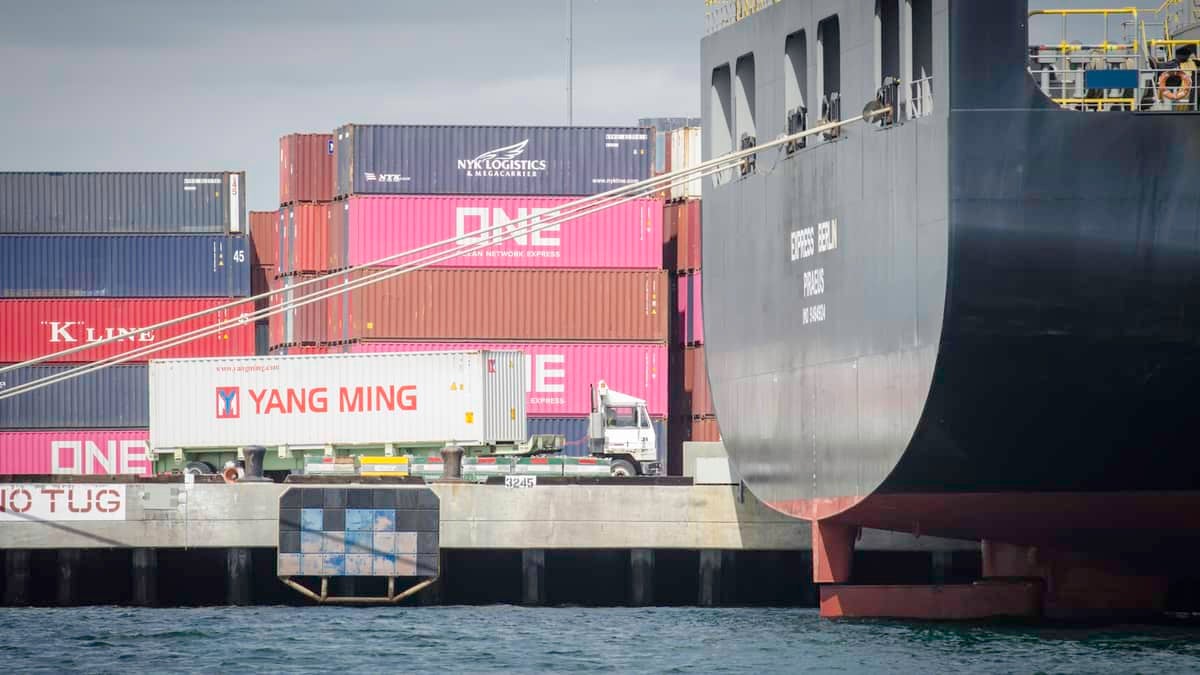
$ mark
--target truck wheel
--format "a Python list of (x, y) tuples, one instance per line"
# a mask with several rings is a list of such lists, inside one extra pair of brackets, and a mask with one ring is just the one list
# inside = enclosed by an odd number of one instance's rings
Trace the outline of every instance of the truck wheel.
[(184, 471), (185, 474), (201, 475), (212, 474), (216, 474), (216, 468), (207, 462), (201, 461), (190, 461), (185, 464)]
[(638, 475), (636, 468), (629, 462), (625, 460), (614, 460), (611, 465), (611, 475), (615, 477), (634, 477)]

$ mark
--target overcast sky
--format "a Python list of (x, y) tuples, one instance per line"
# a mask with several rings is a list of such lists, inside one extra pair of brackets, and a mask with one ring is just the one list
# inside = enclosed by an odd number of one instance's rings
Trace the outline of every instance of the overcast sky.
[[(397, 0), (393, 1), (315, 0), (106, 0), (67, 2), (60, 0), (0, 0), (0, 73), (6, 92), (0, 104), (0, 170), (165, 170), (246, 169), (252, 209), (274, 209), (278, 191), (278, 137), (291, 131), (328, 131), (345, 122), (553, 124), (567, 123), (567, 0)], [(575, 124), (635, 124), (640, 116), (699, 116), (699, 45), (704, 25), (703, 0), (575, 0)]]
[[(0, 77), (7, 90), (0, 103), (0, 170), (246, 170), (252, 209), (274, 209), (277, 196), (277, 137), (291, 131), (328, 131), (345, 122), (566, 124), (567, 0), (77, 0), (0, 0)], [(634, 124), (639, 117), (699, 115), (699, 42), (704, 30), (704, 0), (575, 0), (575, 124)], [(1119, 6), (1128, 0), (1034, 0), (1032, 6)]]

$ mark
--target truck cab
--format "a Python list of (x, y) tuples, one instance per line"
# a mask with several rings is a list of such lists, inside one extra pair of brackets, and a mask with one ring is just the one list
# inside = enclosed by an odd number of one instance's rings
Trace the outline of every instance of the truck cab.
[(592, 408), (589, 427), (589, 438), (592, 455), (612, 459), (612, 476), (657, 475), (661, 473), (661, 463), (658, 457), (656, 433), (645, 400), (610, 390), (603, 380), (592, 388)]

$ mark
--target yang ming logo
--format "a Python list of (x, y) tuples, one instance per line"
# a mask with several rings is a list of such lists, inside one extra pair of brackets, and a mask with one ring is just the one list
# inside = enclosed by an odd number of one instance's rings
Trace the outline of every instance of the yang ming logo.
[(216, 387), (216, 417), (219, 419), (231, 419), (240, 417), (240, 389), (237, 387)]
[(538, 177), (540, 173), (546, 171), (548, 163), (545, 159), (518, 159), (524, 154), (529, 143), (528, 139), (511, 145), (493, 149), (483, 153), (473, 159), (457, 159), (457, 168), (469, 177)]

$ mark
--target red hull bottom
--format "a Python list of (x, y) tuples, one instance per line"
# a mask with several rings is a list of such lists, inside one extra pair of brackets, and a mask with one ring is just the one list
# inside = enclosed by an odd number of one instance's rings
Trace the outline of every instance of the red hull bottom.
[[(985, 494), (889, 495), (771, 504), (779, 510), (812, 520), (813, 581), (821, 584), (821, 614), (828, 617), (879, 617), (929, 619), (973, 619), (1000, 616), (1064, 618), (1102, 618), (1152, 615), (1166, 611), (1169, 580), (1178, 575), (1190, 575), (1200, 557), (1200, 493), (1062, 494)], [(854, 543), (862, 527), (982, 541), (982, 583), (949, 586), (852, 586)]]
[(868, 585), (859, 586), (841, 585), (825, 585), (820, 589), (820, 616), (827, 618), (874, 618), (948, 620), (965, 620), (1004, 617), (1037, 617), (1041, 615), (1042, 585), (1035, 581), (1016, 580), (957, 585), (935, 586), (896, 585), (890, 586)]

